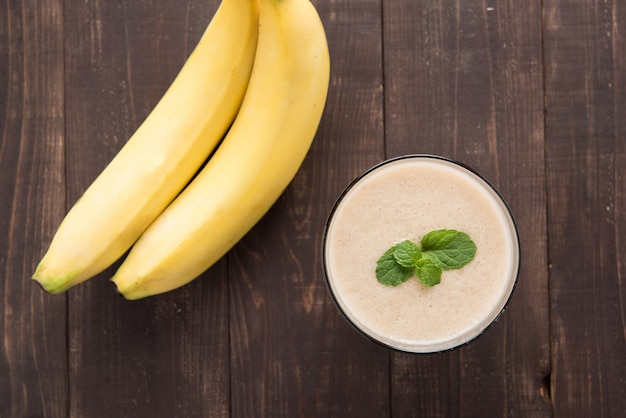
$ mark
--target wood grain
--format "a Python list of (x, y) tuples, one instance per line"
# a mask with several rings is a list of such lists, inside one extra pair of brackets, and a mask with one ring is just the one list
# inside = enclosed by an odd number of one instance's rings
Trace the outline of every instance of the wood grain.
[(586, 1), (565, 3), (545, 1), (546, 146), (549, 197), (548, 201), (552, 341), (552, 394), (555, 414), (559, 416), (576, 416), (582, 412), (599, 416), (623, 416), (626, 406), (626, 326), (624, 306), (626, 295), (624, 245), (626, 241), (624, 217), (626, 112), (625, 40), (626, 7), (623, 2), (613, 1), (600, 2)]
[(2, 309), (0, 316), (0, 331), (3, 337), (0, 353), (0, 417), (63, 416), (67, 410), (66, 297), (49, 298), (29, 279), (53, 232), (53, 226), (64, 213), (64, 176), (63, 17), (63, 2), (54, 0), (30, 2), (7, 2), (0, 14), (0, 212), (0, 270), (1, 274), (0, 297)]
[[(118, 296), (108, 280), (115, 266), (64, 295), (50, 296), (29, 278), (63, 216), (149, 113), (177, 73), (216, 10), (220, 0), (89, 0), (10, 0), (0, 8), (0, 417), (451, 417), (619, 417), (626, 408), (626, 255), (626, 4), (619, 0), (497, 0), (313, 0), (326, 27), (332, 62), (329, 98), (315, 142), (296, 178), (269, 213), (224, 259), (191, 284), (170, 293), (131, 303)], [(344, 186), (362, 171), (385, 158), (407, 153), (436, 153), (468, 163), (495, 184), (508, 202), (519, 227), (523, 259), (517, 290), (501, 319), (473, 344), (444, 354), (414, 356), (391, 352), (363, 338), (345, 322), (328, 295), (321, 264), (321, 238), (328, 211)]]
[(550, 402), (541, 390), (543, 377), (549, 374), (549, 324), (546, 244), (545, 181), (544, 176), (541, 23), (541, 11), (537, 2), (427, 1), (384, 2), (386, 147), (389, 156), (411, 153), (435, 153), (456, 159), (471, 166), (496, 185), (509, 204), (518, 225), (522, 249), (521, 268), (517, 288), (509, 306), (499, 321), (473, 343), (456, 351), (428, 356), (394, 355), (391, 372), (394, 416), (551, 416)]

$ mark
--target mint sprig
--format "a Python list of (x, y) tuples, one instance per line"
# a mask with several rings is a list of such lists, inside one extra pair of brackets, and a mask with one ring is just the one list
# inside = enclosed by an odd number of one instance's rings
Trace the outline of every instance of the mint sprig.
[(428, 288), (440, 283), (443, 270), (459, 269), (473, 260), (476, 252), (476, 245), (466, 233), (450, 229), (442, 229), (429, 232), (423, 237), (419, 246), (410, 240), (405, 240), (389, 248), (379, 259), (376, 266), (376, 277), (381, 284), (392, 286), (397, 286), (405, 282), (414, 275)]

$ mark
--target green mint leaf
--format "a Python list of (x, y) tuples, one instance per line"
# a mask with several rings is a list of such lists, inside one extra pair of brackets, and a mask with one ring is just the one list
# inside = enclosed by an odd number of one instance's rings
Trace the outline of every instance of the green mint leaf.
[(427, 258), (423, 258), (417, 263), (416, 268), (416, 273), (421, 283), (428, 287), (431, 287), (435, 285), (440, 283), (441, 279), (442, 272), (442, 268), (435, 262)]
[(385, 252), (380, 258), (377, 263), (376, 270), (376, 276), (379, 282), (382, 284), (390, 286), (397, 286), (406, 281), (415, 273), (415, 267), (405, 267), (397, 263), (394, 255), (397, 245), (395, 245)]
[(424, 256), (439, 265), (442, 270), (449, 270), (461, 268), (473, 260), (476, 252), (476, 245), (467, 234), (459, 231), (447, 229), (443, 229), (430, 232), (421, 239), (421, 249)]
[(409, 240), (405, 240), (395, 246), (395, 249), (393, 255), (396, 262), (400, 265), (404, 267), (411, 268), (415, 268), (418, 261), (421, 257), (421, 250), (416, 244)]
[(394, 245), (381, 256), (376, 265), (376, 277), (381, 284), (392, 286), (397, 286), (403, 283), (416, 274), (419, 281), (428, 288), (440, 283), (443, 270), (460, 269), (473, 260), (476, 252), (476, 245), (466, 233), (450, 229), (433, 230), (421, 239), (421, 248), (413, 242), (406, 240)]

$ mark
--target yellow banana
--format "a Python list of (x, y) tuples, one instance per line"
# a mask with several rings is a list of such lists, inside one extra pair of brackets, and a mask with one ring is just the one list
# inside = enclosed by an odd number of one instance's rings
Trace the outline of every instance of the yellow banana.
[(321, 20), (310, 0), (260, 0), (259, 43), (249, 86), (240, 111), (225, 139), (200, 173), (146, 231), (133, 247), (112, 279), (119, 293), (128, 299), (137, 299), (171, 290), (190, 282), (218, 260), (255, 225), (274, 203), (294, 177), (306, 155), (319, 125), (327, 95), (330, 69), (328, 46)]
[(197, 45), (168, 90), (136, 132), (71, 209), (59, 227), (47, 252), (32, 276), (50, 293), (59, 293), (103, 271), (125, 253), (147, 227), (181, 191), (201, 166), (231, 125), (239, 109), (247, 88), (254, 59), (258, 37), (258, 0), (223, 0)]

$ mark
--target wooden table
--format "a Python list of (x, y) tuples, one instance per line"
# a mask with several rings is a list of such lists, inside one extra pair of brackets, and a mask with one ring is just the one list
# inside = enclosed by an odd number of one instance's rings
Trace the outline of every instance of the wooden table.
[[(0, 417), (455, 417), (623, 417), (626, 406), (626, 4), (620, 0), (314, 0), (326, 28), (332, 59), (331, 89), (316, 140), (295, 180), (267, 215), (232, 251), (199, 279), (177, 291), (130, 303), (118, 296), (108, 281), (112, 269), (58, 297), (44, 293), (29, 279), (62, 217), (147, 115), (173, 79), (215, 11), (219, 0), (104, 1), (100, 0), (8, 0), (0, 8), (0, 268), (1, 276)], [(391, 352), (359, 336), (338, 313), (325, 287), (320, 258), (321, 235), (329, 209), (344, 186), (360, 172), (383, 159), (407, 153), (436, 153), (467, 163), (491, 180), (509, 201), (521, 233), (522, 263), (517, 290), (504, 316), (472, 345), (437, 355), (411, 355)]]

